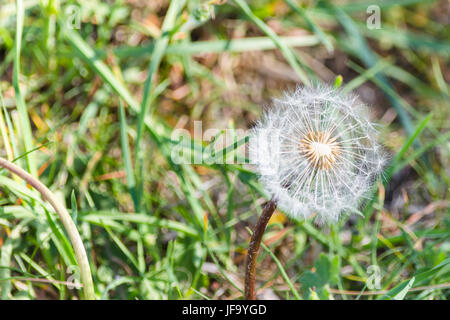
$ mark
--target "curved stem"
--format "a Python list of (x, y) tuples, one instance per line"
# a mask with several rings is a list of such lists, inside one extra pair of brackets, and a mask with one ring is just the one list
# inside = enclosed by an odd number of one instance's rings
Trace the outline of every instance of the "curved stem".
[(251, 239), (247, 253), (246, 267), (245, 284), (245, 298), (248, 300), (256, 300), (255, 283), (255, 278), (257, 258), (263, 235), (267, 225), (277, 206), (277, 201), (272, 198), (265, 206), (261, 215), (256, 225), (255, 225)]
[(79, 233), (71, 217), (65, 207), (65, 206), (60, 203), (52, 192), (43, 184), (23, 169), (8, 161), (0, 157), (0, 166), (15, 174), (32, 186), (41, 193), (43, 199), (49, 202), (59, 216), (65, 229), (67, 232), (73, 247), (78, 265), (79, 265), (85, 298), (89, 300), (95, 300), (96, 298), (89, 263), (85, 249)]

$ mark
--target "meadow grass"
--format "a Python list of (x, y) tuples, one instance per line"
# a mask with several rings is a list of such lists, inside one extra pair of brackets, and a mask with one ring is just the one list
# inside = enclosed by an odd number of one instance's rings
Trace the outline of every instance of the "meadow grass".
[[(450, 32), (445, 1), (405, 0), (383, 1), (316, 1), (272, 0), (254, 1), (234, 0), (110, 1), (0, 0), (0, 156), (23, 168), (49, 188), (66, 205), (87, 249), (96, 297), (106, 299), (243, 299), (245, 255), (253, 225), (267, 199), (249, 165), (206, 162), (198, 164), (177, 163), (171, 155), (178, 144), (171, 134), (176, 127), (193, 132), (193, 121), (202, 121), (204, 131), (208, 128), (220, 129), (211, 140), (182, 146), (194, 152), (203, 152), (210, 161), (221, 150), (210, 147), (227, 132), (248, 129), (257, 121), (272, 97), (314, 80), (340, 83), (344, 91), (356, 91), (371, 108), (373, 118), (380, 124), (381, 142), (391, 155), (390, 164), (358, 214), (331, 226), (317, 227), (310, 221), (293, 221), (278, 210), (270, 221), (258, 259), (257, 286), (261, 298), (304, 299), (448, 299), (450, 286), (449, 197), (450, 156), (449, 129)], [(0, 299), (84, 299), (83, 289), (72, 286), (79, 278), (78, 262), (66, 231), (51, 206), (42, 199), (40, 194), (14, 175), (0, 169)], [(366, 27), (367, 7), (374, 4), (381, 8), (381, 30)], [(235, 154), (247, 141), (246, 136), (222, 148), (226, 154)]]

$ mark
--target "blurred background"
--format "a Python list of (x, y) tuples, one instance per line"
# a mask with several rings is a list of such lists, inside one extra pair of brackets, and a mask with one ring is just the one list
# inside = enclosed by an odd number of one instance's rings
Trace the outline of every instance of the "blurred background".
[[(267, 200), (250, 166), (238, 164), (176, 164), (170, 155), (178, 142), (172, 138), (173, 129), (184, 129), (194, 134), (194, 121), (202, 121), (202, 129), (217, 128), (220, 134), (199, 144), (208, 153), (223, 131), (232, 132), (251, 128), (274, 98), (310, 80), (339, 84), (344, 91), (355, 91), (370, 108), (372, 120), (380, 125), (380, 141), (392, 158), (385, 174), (361, 208), (362, 217), (354, 215), (332, 226), (316, 227), (312, 221), (293, 221), (278, 210), (270, 221), (260, 253), (257, 271), (258, 298), (263, 299), (448, 299), (450, 286), (449, 243), (450, 109), (449, 98), (450, 2), (445, 0), (337, 1), (256, 0), (188, 0), (114, 1), (0, 0), (0, 154), (35, 175), (64, 201), (78, 227), (88, 251), (97, 295), (104, 299), (238, 299), (243, 298), (244, 266), (250, 231)], [(26, 184), (2, 170), (0, 177), (0, 293), (2, 299), (80, 299), (83, 293), (74, 286), (79, 278), (72, 247), (53, 210)], [(225, 148), (231, 154), (245, 147), (245, 136)]]

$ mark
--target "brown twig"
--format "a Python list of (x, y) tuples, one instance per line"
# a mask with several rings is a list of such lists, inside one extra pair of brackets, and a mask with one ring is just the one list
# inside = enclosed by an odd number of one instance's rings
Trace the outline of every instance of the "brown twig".
[(247, 253), (246, 269), (245, 282), (245, 298), (248, 300), (256, 300), (255, 283), (255, 278), (257, 258), (263, 235), (267, 225), (277, 206), (277, 202), (272, 198), (266, 205), (255, 227), (254, 228), (253, 232)]

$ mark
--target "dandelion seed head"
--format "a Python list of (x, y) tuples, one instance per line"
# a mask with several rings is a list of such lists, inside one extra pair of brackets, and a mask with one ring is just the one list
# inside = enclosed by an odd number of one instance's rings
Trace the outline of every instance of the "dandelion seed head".
[(266, 112), (262, 120), (256, 125), (250, 138), (250, 158), (255, 167), (265, 191), (276, 198), (281, 209), (294, 218), (307, 218), (314, 214), (316, 223), (335, 222), (341, 215), (356, 212), (361, 202), (383, 169), (386, 159), (377, 140), (377, 130), (369, 118), (367, 107), (359, 102), (356, 95), (348, 94), (329, 86), (316, 84), (310, 87), (299, 87), (292, 93), (285, 93), (283, 98), (274, 100), (272, 108)]

